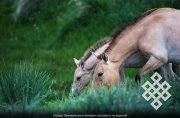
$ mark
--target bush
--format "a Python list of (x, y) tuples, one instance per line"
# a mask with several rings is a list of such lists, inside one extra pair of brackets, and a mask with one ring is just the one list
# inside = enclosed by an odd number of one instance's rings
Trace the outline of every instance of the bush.
[(0, 105), (1, 111), (12, 112), (29, 112), (37, 108), (38, 103), (40, 103), (49, 93), (50, 84), (48, 83), (50, 79), (49, 75), (45, 72), (42, 72), (38, 71), (31, 66), (26, 64), (21, 64), (23, 65), (15, 65), (8, 71), (5, 69), (8, 72), (5, 72), (2, 70), (0, 74), (0, 101), (1, 107)]

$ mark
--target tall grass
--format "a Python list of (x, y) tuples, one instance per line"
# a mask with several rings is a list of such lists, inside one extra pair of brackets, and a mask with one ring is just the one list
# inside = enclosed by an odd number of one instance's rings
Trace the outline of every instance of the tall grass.
[[(167, 101), (159, 100), (161, 101), (163, 105), (156, 111), (150, 104), (152, 102), (152, 98), (150, 101), (146, 101), (142, 96), (142, 95), (144, 91), (141, 87), (141, 86), (137, 86), (133, 84), (131, 84), (133, 80), (127, 80), (125, 81), (128, 86), (113, 86), (109, 88), (103, 87), (102, 87), (95, 91), (90, 89), (79, 96), (74, 98), (71, 94), (70, 96), (65, 98), (61, 101), (59, 101), (52, 103), (50, 103), (50, 101), (48, 106), (52, 109), (54, 109), (56, 113), (73, 113), (78, 114), (76, 113), (102, 114), (100, 113), (109, 114), (125, 114), (130, 115), (135, 114), (139, 115), (146, 114), (151, 115), (155, 114), (158, 115), (175, 114), (179, 114), (180, 106), (179, 108), (180, 100), (180, 96), (178, 92), (180, 88), (180, 83), (179, 85), (180, 80), (176, 80), (175, 78), (166, 78), (166, 81), (172, 86), (169, 92), (171, 96)], [(142, 81), (141, 85), (146, 81), (148, 80), (148, 81), (152, 82), (148, 76), (146, 79)], [(131, 88), (127, 87), (131, 85)], [(125, 79), (129, 79), (131, 78), (127, 78)]]
[(9, 112), (31, 112), (31, 111), (36, 109), (38, 104), (47, 97), (48, 93), (49, 95), (50, 83), (50, 79), (49, 75), (45, 72), (42, 72), (37, 70), (31, 66), (27, 64), (23, 64), (19, 65), (15, 65), (10, 69), (5, 72), (2, 70), (1, 69), (0, 78), (0, 105), (1, 103), (0, 109), (2, 113), (2, 111)]

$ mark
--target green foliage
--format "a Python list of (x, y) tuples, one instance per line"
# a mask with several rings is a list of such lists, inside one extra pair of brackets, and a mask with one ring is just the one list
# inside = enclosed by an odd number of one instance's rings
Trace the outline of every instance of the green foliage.
[[(142, 113), (151, 109), (148, 104), (141, 96), (140, 91), (140, 89), (136, 88), (133, 90), (127, 91), (127, 90), (123, 88), (118, 86), (114, 86), (114, 87), (108, 89), (103, 87), (99, 89), (95, 92), (91, 91), (89, 91), (81, 96), (74, 98), (75, 97), (70, 97), (59, 103), (59, 107), (61, 110), (59, 111), (78, 113), (78, 112), (83, 113), (123, 113), (139, 112), (141, 111)], [(147, 109), (142, 109), (145, 107)]]
[[(177, 92), (180, 88), (179, 84), (180, 80), (175, 80), (175, 78), (165, 80), (172, 86), (169, 92), (172, 95), (166, 102), (162, 101), (163, 105), (157, 111), (149, 104), (153, 101), (151, 99), (148, 103), (142, 96), (142, 94), (144, 91), (139, 85), (139, 87), (132, 84), (128, 83), (132, 88), (128, 90), (127, 87), (121, 86), (114, 86), (110, 88), (101, 87), (101, 88), (95, 91), (91, 90), (89, 90), (85, 92), (80, 96), (74, 97), (70, 95), (68, 96), (70, 97), (65, 98), (61, 101), (53, 102), (48, 104), (49, 107), (54, 110), (58, 113), (99, 113), (97, 114), (103, 113), (110, 114), (114, 113), (119, 114), (117, 113), (122, 114), (124, 113), (129, 115), (132, 114), (139, 114), (137, 113), (144, 114), (153, 114), (158, 113), (156, 114), (162, 113), (160, 114), (174, 113), (178, 113), (180, 109), (179, 110), (180, 98), (179, 100), (180, 95)], [(126, 80), (126, 82), (130, 82), (130, 80)], [(141, 83), (143, 84), (145, 81)], [(147, 79), (150, 81), (152, 80)]]
[(0, 74), (0, 102), (1, 106), (0, 107), (1, 111), (4, 111), (9, 112), (7, 111), (16, 112), (29, 112), (35, 109), (40, 102), (46, 98), (49, 93), (50, 84), (49, 82), (50, 78), (48, 74), (46, 72), (42, 72), (37, 70), (31, 66), (27, 64), (23, 64), (19, 65), (14, 65), (13, 67), (5, 72), (2, 70)]

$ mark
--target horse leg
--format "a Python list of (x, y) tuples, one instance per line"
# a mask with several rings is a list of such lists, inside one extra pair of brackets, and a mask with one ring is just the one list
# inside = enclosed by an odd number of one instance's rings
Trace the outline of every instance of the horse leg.
[(180, 65), (176, 63), (172, 63), (172, 71), (178, 76), (180, 76), (180, 72), (179, 74), (180, 70)]
[[(165, 77), (164, 72), (164, 68), (163, 67), (159, 67), (159, 68), (154, 70), (154, 73), (157, 72), (161, 75), (164, 80)], [(136, 83), (140, 83), (141, 77), (139, 73), (140, 72), (138, 72), (135, 77), (135, 79)]]
[(179, 74), (180, 68), (180, 67), (177, 63), (173, 63), (169, 64), (169, 69), (171, 77), (175, 78), (180, 80)]
[(177, 73), (179, 66), (177, 63), (173, 63), (172, 65), (171, 63), (172, 69), (172, 71), (175, 73)]
[(121, 68), (120, 66), (119, 72), (120, 78), (121, 78), (119, 82), (120, 82), (120, 85), (124, 86), (124, 83), (125, 79), (124, 81), (125, 77), (125, 69), (124, 64)]
[(135, 80), (137, 84), (140, 84), (140, 81), (141, 77), (149, 72), (158, 68), (164, 64), (165, 63), (161, 61), (153, 56), (151, 56), (149, 60), (147, 62), (142, 68), (136, 77), (136, 79)]

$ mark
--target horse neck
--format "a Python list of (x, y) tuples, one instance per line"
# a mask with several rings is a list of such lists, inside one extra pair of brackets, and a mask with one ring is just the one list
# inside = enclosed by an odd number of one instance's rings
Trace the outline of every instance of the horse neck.
[(118, 39), (116, 39), (116, 43), (115, 45), (108, 54), (109, 56), (109, 60), (112, 62), (116, 62), (116, 64), (118, 67), (119, 69), (119, 65), (120, 66), (124, 63), (127, 58), (133, 54), (138, 51), (138, 45), (139, 35), (141, 31), (141, 27), (139, 30), (137, 27), (131, 27), (130, 29), (124, 32), (116, 38), (120, 38)]

